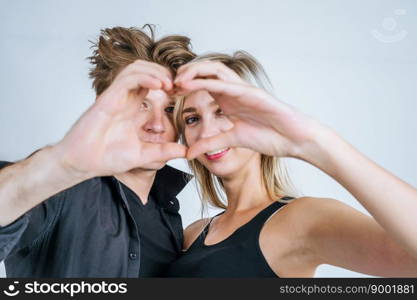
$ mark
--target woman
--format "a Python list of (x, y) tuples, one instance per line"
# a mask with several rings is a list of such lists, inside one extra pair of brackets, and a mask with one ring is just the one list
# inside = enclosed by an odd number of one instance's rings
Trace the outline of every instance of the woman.
[[(232, 57), (220, 54), (207, 55), (180, 68), (175, 81), (178, 94), (186, 97), (178, 101), (175, 110), (175, 121), (183, 141), (189, 148), (187, 156), (198, 181), (203, 199), (225, 210), (213, 218), (196, 221), (185, 230), (183, 255), (169, 267), (167, 277), (312, 277), (319, 264), (329, 264), (376, 276), (417, 276), (417, 259), (409, 253), (416, 253), (416, 229), (408, 226), (414, 222), (413, 217), (405, 216), (400, 213), (416, 205), (417, 193), (415, 189), (381, 168), (365, 157), (330, 129), (286, 104), (275, 99), (262, 88), (262, 67), (246, 53), (238, 52)], [(277, 157), (291, 157), (303, 160), (321, 169), (340, 183), (370, 211), (379, 223), (390, 230), (390, 235), (373, 219), (336, 200), (325, 198), (303, 197), (288, 201), (288, 191), (276, 164)], [(393, 205), (399, 198), (402, 204), (400, 208)], [(221, 200), (222, 192), (226, 195), (226, 203)], [(414, 241), (408, 239), (410, 233)]]

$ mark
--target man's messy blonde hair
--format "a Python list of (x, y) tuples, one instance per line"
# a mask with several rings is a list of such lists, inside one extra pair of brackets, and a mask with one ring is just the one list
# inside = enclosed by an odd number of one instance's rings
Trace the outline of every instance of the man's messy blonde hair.
[[(191, 50), (191, 43), (188, 37), (180, 35), (172, 35), (166, 36), (160, 39), (155, 39), (154, 29), (152, 25), (146, 24), (142, 30), (134, 27), (127, 28), (123, 27), (119, 27), (107, 28), (102, 30), (97, 42), (93, 42), (93, 55), (88, 58), (93, 66), (89, 74), (93, 81), (93, 87), (99, 96), (106, 88), (110, 86), (114, 79), (121, 70), (128, 65), (138, 59), (157, 63), (168, 68), (174, 76), (178, 68), (197, 56)], [(150, 33), (145, 33), (147, 29)]]

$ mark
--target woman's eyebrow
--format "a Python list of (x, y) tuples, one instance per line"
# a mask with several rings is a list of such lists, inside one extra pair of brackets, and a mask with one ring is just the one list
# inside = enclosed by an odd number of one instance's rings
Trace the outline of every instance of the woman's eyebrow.
[(185, 108), (182, 112), (183, 115), (185, 113), (196, 112), (196, 108), (192, 107), (189, 107)]
[[(195, 112), (197, 111), (195, 107), (189, 107), (185, 108), (182, 112), (182, 114), (191, 112)], [(214, 101), (212, 101), (207, 105), (211, 106), (215, 106), (218, 105), (216, 101), (212, 100)]]

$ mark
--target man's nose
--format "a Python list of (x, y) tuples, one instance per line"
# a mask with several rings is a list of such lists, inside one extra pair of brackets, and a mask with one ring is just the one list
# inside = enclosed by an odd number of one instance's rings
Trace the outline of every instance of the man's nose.
[(149, 132), (150, 133), (156, 133), (160, 134), (165, 132), (165, 128), (164, 124), (163, 115), (162, 113), (156, 110), (153, 110), (153, 111), (149, 113), (149, 116), (146, 123), (145, 124), (145, 131)]

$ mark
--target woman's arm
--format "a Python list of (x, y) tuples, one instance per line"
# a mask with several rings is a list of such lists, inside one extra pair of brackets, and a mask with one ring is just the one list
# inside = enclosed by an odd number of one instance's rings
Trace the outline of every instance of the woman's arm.
[(400, 242), (412, 253), (417, 257), (417, 189), (408, 184), (381, 167), (365, 156), (333, 132), (322, 128), (322, 134), (316, 139), (315, 154), (306, 153), (303, 159), (311, 163), (319, 168), (332, 177), (349, 191), (373, 216), (378, 223), (399, 242)]
[[(187, 153), (187, 158), (192, 159), (205, 152), (228, 147), (245, 147), (268, 155), (298, 158), (316, 166), (332, 177), (348, 190), (375, 218), (393, 237), (417, 257), (417, 219), (414, 215), (417, 211), (417, 189), (406, 183), (367, 158), (330, 129), (312, 118), (298, 111), (289, 105), (278, 100), (263, 90), (247, 83), (238, 78), (236, 74), (228, 75), (232, 71), (225, 66), (214, 62), (202, 62), (183, 66), (179, 70), (175, 83), (181, 94), (187, 94), (199, 90), (206, 90), (210, 92), (224, 112), (234, 122), (234, 126), (231, 130), (209, 138), (201, 139), (190, 147)], [(202, 80), (201, 76), (207, 77)]]
[(319, 264), (328, 264), (338, 266), (358, 272), (383, 277), (417, 277), (417, 259), (397, 243), (373, 218), (369, 217), (341, 202), (333, 199), (304, 197), (297, 200), (297, 210), (301, 216), (303, 225), (306, 230), (304, 236), (311, 251), (317, 259), (313, 260)]

